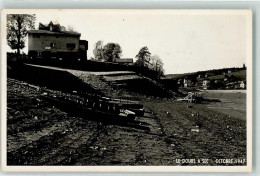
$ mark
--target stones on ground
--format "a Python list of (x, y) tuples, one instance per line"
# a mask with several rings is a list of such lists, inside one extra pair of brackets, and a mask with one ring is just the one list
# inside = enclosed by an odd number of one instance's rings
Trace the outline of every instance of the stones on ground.
[(199, 132), (199, 129), (191, 129), (191, 132)]

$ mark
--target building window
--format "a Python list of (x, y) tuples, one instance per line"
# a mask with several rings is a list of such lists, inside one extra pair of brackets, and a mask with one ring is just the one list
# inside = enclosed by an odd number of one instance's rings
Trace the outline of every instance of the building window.
[(52, 49), (55, 45), (55, 43), (50, 43), (50, 47), (52, 47)]
[(67, 48), (70, 49), (74, 49), (76, 47), (75, 43), (67, 43)]

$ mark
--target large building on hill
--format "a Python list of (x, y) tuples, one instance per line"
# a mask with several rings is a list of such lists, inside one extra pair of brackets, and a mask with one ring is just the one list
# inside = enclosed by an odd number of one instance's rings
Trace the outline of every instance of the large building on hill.
[(29, 57), (34, 58), (47, 58), (70, 59), (76, 59), (85, 60), (87, 59), (88, 41), (84, 40), (80, 40), (80, 38), (81, 34), (77, 32), (71, 31), (62, 31), (56, 28), (58, 26), (51, 23), (43, 28), (40, 23), (39, 29), (41, 30), (29, 30), (28, 33), (28, 53)]

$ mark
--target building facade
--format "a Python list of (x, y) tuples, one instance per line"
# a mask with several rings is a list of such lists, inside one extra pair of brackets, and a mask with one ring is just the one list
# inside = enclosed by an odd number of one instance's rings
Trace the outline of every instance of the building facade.
[(240, 84), (240, 88), (242, 89), (246, 89), (246, 82), (245, 81), (241, 81)]
[(80, 40), (80, 33), (75, 32), (63, 31), (57, 32), (49, 30), (29, 30), (28, 33), (28, 54), (30, 58), (49, 58), (70, 59), (87, 59), (88, 42), (85, 40)]
[(203, 89), (208, 89), (210, 86), (210, 80), (206, 79), (204, 80), (203, 81), (203, 85), (202, 83)]
[(189, 79), (184, 79), (183, 82), (184, 87), (187, 87), (185, 88), (190, 87), (192, 86), (192, 81)]

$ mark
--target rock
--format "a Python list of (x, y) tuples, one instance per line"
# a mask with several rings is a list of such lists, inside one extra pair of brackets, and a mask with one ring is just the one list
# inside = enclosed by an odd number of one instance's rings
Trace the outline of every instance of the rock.
[(191, 129), (191, 132), (199, 132), (199, 129)]
[(104, 147), (100, 150), (106, 150), (106, 147)]

